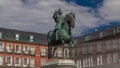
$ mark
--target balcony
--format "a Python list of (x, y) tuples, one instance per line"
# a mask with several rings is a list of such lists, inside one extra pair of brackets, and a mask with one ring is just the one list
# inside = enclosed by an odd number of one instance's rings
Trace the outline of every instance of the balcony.
[(30, 66), (28, 63), (26, 64), (21, 65), (25, 68), (30, 68)]
[(30, 64), (30, 68), (35, 68), (35, 64)]
[(4, 52), (4, 49), (0, 49), (0, 52)]
[(107, 52), (115, 52), (120, 51), (120, 47), (114, 48), (113, 47), (109, 49), (106, 49)]
[(17, 68), (21, 66), (21, 63), (17, 64), (13, 64), (15, 65), (13, 66)]
[(29, 51), (23, 51), (22, 54), (29, 54)]
[(30, 51), (30, 55), (35, 55), (35, 51)]
[(3, 62), (4, 61), (0, 62), (0, 68), (1, 68), (2, 64), (3, 66)]
[(15, 51), (16, 54), (21, 54), (21, 51)]
[(12, 53), (12, 50), (6, 50), (6, 53)]

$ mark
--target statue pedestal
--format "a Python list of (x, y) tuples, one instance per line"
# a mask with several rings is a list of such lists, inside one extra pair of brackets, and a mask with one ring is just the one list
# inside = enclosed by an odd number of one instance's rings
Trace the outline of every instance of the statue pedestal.
[(72, 60), (68, 60), (64, 59), (66, 60), (55, 60), (49, 63), (44, 64), (46, 65), (41, 66), (41, 68), (76, 68), (76, 65), (74, 61)]

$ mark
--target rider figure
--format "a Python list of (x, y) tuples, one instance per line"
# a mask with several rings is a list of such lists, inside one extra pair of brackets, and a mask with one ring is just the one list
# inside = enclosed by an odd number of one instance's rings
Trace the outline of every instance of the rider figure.
[(58, 35), (59, 37), (59, 30), (61, 29), (64, 18), (62, 15), (62, 11), (60, 7), (57, 12), (57, 10), (56, 9), (54, 14), (53, 17), (54, 18), (56, 23), (54, 32), (56, 37), (56, 41), (57, 40), (59, 39)]

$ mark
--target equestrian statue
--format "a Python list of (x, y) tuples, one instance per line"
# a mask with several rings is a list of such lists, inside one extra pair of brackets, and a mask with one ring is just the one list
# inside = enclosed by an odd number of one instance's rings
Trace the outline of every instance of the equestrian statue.
[(74, 45), (74, 41), (72, 36), (71, 31), (75, 26), (75, 14), (71, 12), (72, 13), (68, 13), (64, 16), (66, 17), (63, 17), (62, 12), (63, 11), (59, 8), (58, 10), (55, 10), (55, 12), (53, 16), (53, 20), (54, 19), (56, 23), (55, 28), (54, 30), (48, 32), (47, 36), (48, 46), (48, 58), (51, 59), (52, 58), (53, 59), (54, 58), (54, 54), (58, 46), (64, 46), (64, 44), (68, 44), (70, 46), (68, 47), (73, 47)]

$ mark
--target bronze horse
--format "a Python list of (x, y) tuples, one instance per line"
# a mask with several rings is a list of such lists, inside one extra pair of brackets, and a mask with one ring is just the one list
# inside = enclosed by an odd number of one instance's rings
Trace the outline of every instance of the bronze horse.
[(59, 31), (58, 29), (59, 33), (58, 37), (59, 35), (59, 40), (55, 40), (55, 32), (53, 31), (49, 31), (47, 36), (48, 46), (48, 58), (51, 59), (49, 58), (54, 58), (54, 54), (58, 46), (62, 45), (63, 47), (64, 44), (68, 44), (71, 48), (74, 44), (74, 43), (71, 33), (71, 29), (74, 28), (75, 24), (75, 14), (71, 12), (71, 13), (66, 14), (64, 18), (64, 22), (62, 23), (62, 27)]

